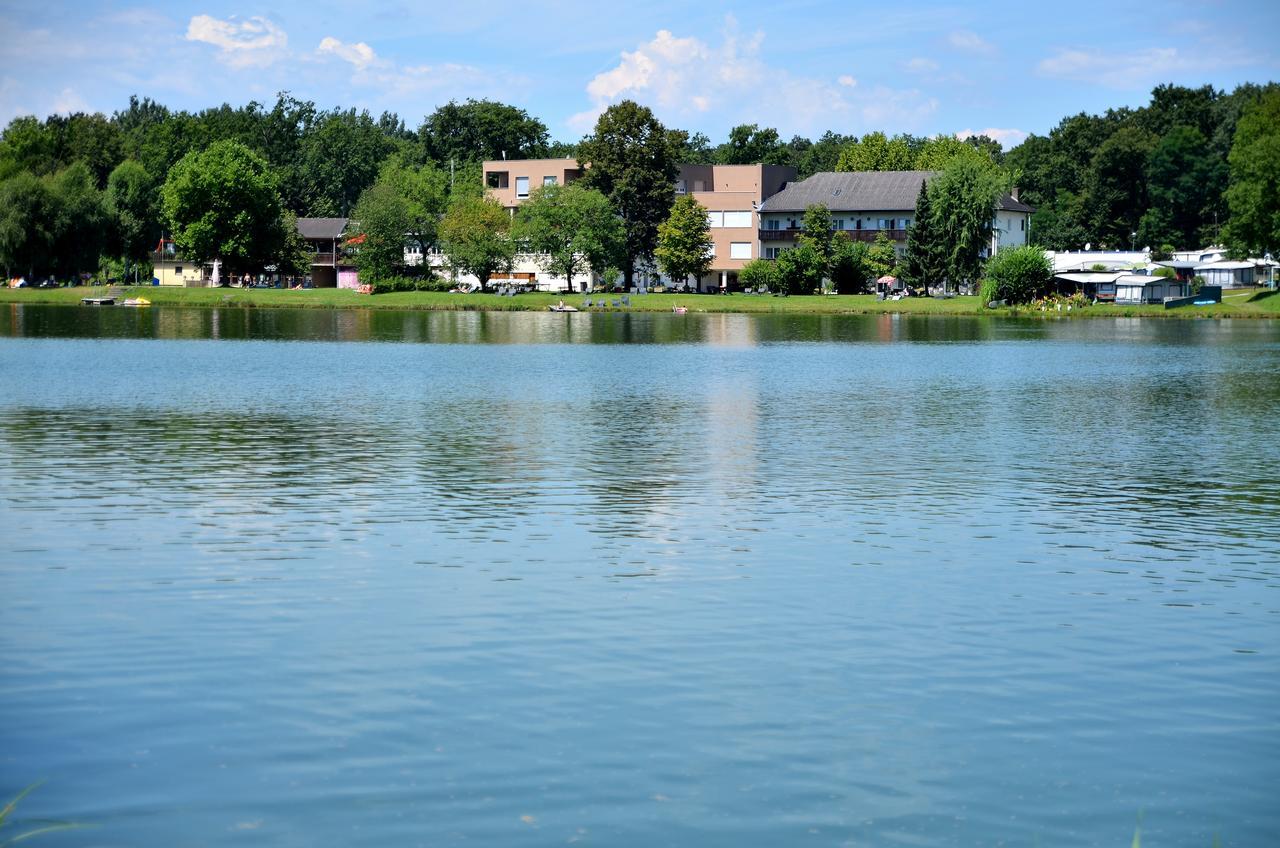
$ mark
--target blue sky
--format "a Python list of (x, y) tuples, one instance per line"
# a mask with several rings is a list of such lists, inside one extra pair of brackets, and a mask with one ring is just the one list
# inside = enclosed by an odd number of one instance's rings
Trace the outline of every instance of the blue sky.
[(521, 106), (548, 124), (554, 139), (578, 139), (607, 104), (628, 97), (650, 105), (667, 125), (704, 132), (718, 142), (735, 123), (756, 123), (814, 137), (826, 129), (855, 134), (875, 129), (919, 134), (991, 132), (1011, 147), (1028, 132), (1045, 133), (1065, 115), (1145, 103), (1150, 89), (1161, 81), (1232, 88), (1240, 82), (1280, 79), (1280, 4), (1272, 2), (1075, 2), (1047, 8), (1028, 2), (898, 4), (819, 0), (756, 2), (475, 2), (264, 2), (257, 0), (131, 4), (0, 1), (0, 123), (17, 115), (121, 109), (134, 92), (180, 109), (264, 100), (285, 89), (321, 105), (396, 110), (412, 129), (438, 105), (451, 99), (488, 97)]

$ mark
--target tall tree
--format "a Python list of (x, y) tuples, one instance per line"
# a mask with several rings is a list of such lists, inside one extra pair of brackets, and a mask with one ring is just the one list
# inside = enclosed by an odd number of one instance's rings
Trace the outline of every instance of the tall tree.
[(102, 193), (97, 187), (94, 174), (84, 161), (75, 161), (71, 165), (48, 178), (54, 210), (54, 241), (56, 248), (54, 267), (60, 275), (70, 276), (97, 270), (106, 243), (107, 216)]
[(1145, 172), (1150, 207), (1138, 224), (1138, 242), (1156, 249), (1168, 243), (1179, 249), (1195, 249), (1217, 236), (1212, 227), (1213, 210), (1226, 188), (1228, 168), (1212, 152), (1205, 136), (1193, 126), (1179, 125), (1171, 128), (1159, 141), (1148, 157)]
[(908, 139), (901, 135), (888, 139), (883, 132), (869, 132), (859, 140), (845, 147), (841, 152), (835, 168), (836, 171), (882, 171), (909, 170), (913, 168), (914, 156)]
[(139, 162), (131, 159), (123, 162), (112, 171), (108, 179), (106, 195), (107, 210), (114, 222), (115, 244), (116, 255), (135, 263), (143, 263), (160, 238), (160, 216), (158, 192), (154, 181)]
[(347, 217), (362, 192), (375, 181), (382, 161), (396, 148), (368, 113), (351, 110), (327, 114), (315, 129), (302, 139), (297, 166), (299, 188), (298, 211), (317, 217)]
[(712, 264), (714, 243), (710, 231), (707, 210), (690, 195), (682, 195), (673, 202), (668, 219), (658, 227), (658, 242), (655, 254), (660, 269), (674, 281), (683, 284), (691, 274), (697, 280), (709, 273)]
[(363, 192), (354, 212), (354, 220), (359, 224), (359, 242), (354, 259), (363, 282), (372, 283), (394, 276), (403, 268), (406, 236), (410, 223), (408, 203), (390, 182), (380, 181)]
[(475, 275), (483, 290), (494, 273), (507, 270), (513, 265), (517, 247), (511, 236), (511, 216), (498, 202), (488, 197), (461, 195), (453, 199), (440, 225), (441, 247), (454, 270)]
[(822, 261), (824, 275), (829, 274), (831, 263), (835, 255), (836, 239), (844, 238), (834, 231), (831, 214), (827, 205), (814, 203), (807, 207), (803, 219), (802, 231), (798, 236), (797, 241), (799, 245), (810, 245), (815, 251)]
[(537, 158), (546, 155), (549, 135), (546, 125), (521, 109), (494, 101), (469, 99), (462, 104), (452, 101), (438, 108), (425, 119), (418, 132), (419, 139), (428, 158), (445, 167), (451, 159), (458, 163), (483, 160)]
[(1126, 125), (1117, 130), (1100, 145), (1093, 157), (1086, 182), (1088, 200), (1087, 205), (1092, 231), (1103, 243), (1116, 248), (1131, 246), (1142, 215), (1149, 206), (1145, 172), (1148, 158), (1156, 145), (1156, 136), (1136, 126)]
[(946, 273), (946, 245), (940, 237), (940, 229), (934, 215), (927, 185), (923, 180), (915, 206), (913, 224), (909, 230), (902, 270), (905, 281), (910, 285), (926, 289), (931, 285), (944, 282)]
[(979, 279), (984, 255), (990, 249), (994, 206), (1002, 188), (1000, 174), (992, 166), (964, 157), (953, 160), (931, 185), (930, 203), (934, 220), (939, 224), (940, 242), (946, 246), (946, 278), (952, 285), (973, 284)]
[(573, 278), (588, 270), (600, 273), (607, 267), (616, 264), (622, 249), (623, 233), (621, 224), (608, 201), (599, 191), (574, 183), (567, 185), (548, 185), (535, 188), (519, 210), (514, 229), (516, 239), (530, 251), (538, 254), (545, 270), (565, 281), (566, 287), (572, 288)]
[(34, 278), (37, 273), (45, 273), (51, 268), (56, 236), (54, 198), (47, 183), (27, 170), (23, 170), (0, 183), (0, 260), (7, 275), (24, 274)]
[(404, 233), (408, 240), (424, 252), (437, 242), (439, 222), (447, 207), (449, 183), (449, 174), (430, 163), (417, 168), (407, 163), (402, 155), (394, 154), (383, 163), (378, 182), (390, 185), (405, 202), (407, 216), (407, 227)]
[(1280, 90), (1273, 89), (1245, 108), (1238, 122), (1229, 158), (1230, 180), (1227, 196), (1231, 217), (1226, 233), (1227, 240), (1237, 251), (1257, 256), (1266, 252), (1280, 252)]
[(873, 279), (878, 279), (883, 276), (892, 274), (896, 268), (898, 263), (897, 253), (893, 243), (882, 229), (877, 234), (866, 255), (866, 261), (867, 267)]
[(678, 173), (677, 148), (673, 145), (671, 136), (649, 109), (628, 99), (606, 109), (598, 120), (593, 134), (584, 139), (580, 146), (581, 157), (591, 165), (584, 177), (585, 184), (601, 191), (610, 201), (622, 220), (626, 236), (623, 268), (626, 286), (633, 285), (635, 261), (652, 255), (657, 243), (659, 225), (667, 218), (674, 199), (674, 182)]
[(745, 124), (733, 127), (730, 131), (728, 141), (717, 148), (715, 156), (716, 162), (723, 164), (785, 164), (788, 158), (788, 150), (780, 140), (778, 130), (771, 128), (761, 128), (755, 124)]
[(173, 239), (180, 252), (194, 261), (204, 263), (221, 259), (228, 272), (257, 270), (277, 256), (285, 240), (281, 204), (275, 180), (265, 160), (239, 142), (224, 139), (199, 153), (189, 153), (171, 169), (162, 190), (163, 212), (172, 229)]

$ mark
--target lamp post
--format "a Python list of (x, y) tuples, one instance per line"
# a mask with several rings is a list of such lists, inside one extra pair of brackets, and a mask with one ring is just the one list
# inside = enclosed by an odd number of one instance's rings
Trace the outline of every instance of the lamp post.
[(1136, 231), (1131, 231), (1131, 252), (1135, 251), (1136, 239), (1136, 235), (1137, 235)]

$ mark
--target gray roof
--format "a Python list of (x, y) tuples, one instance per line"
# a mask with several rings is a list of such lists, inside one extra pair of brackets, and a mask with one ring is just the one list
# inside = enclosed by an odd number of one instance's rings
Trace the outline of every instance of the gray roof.
[(297, 227), (299, 234), (306, 239), (333, 239), (342, 237), (348, 222), (348, 218), (297, 218)]
[(1034, 213), (1034, 208), (1014, 198), (1009, 194), (1005, 194), (996, 204), (997, 209), (1003, 211), (1010, 211), (1028, 213)]
[[(938, 171), (864, 171), (860, 172), (824, 172), (815, 174), (805, 180), (788, 184), (785, 188), (762, 203), (759, 210), (775, 212), (802, 212), (811, 204), (823, 204), (834, 212), (869, 211), (901, 211), (914, 210), (921, 184), (939, 175)], [(1031, 213), (1035, 209), (1005, 193), (995, 206), (998, 210)]]
[(833, 212), (858, 211), (887, 211), (914, 210), (922, 182), (936, 176), (938, 172), (928, 171), (874, 171), (870, 172), (829, 172), (817, 173), (802, 181), (791, 183), (761, 204), (761, 211), (803, 212), (811, 204), (824, 204)]

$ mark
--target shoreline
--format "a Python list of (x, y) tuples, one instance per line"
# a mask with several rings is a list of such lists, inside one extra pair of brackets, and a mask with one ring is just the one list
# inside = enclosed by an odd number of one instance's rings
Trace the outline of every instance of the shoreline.
[[(1031, 307), (984, 308), (977, 296), (957, 296), (949, 299), (909, 298), (899, 301), (877, 301), (874, 295), (822, 295), (775, 297), (766, 295), (660, 294), (629, 295), (630, 306), (586, 309), (582, 312), (671, 313), (676, 306), (686, 307), (688, 314), (707, 313), (780, 314), (883, 314), (1041, 318), (1145, 317), (1179, 319), (1214, 318), (1280, 319), (1280, 292), (1252, 289), (1226, 293), (1222, 304), (1166, 310), (1162, 305), (1099, 305), (1065, 311), (1044, 311)], [(210, 308), (243, 308), (360, 309), (415, 311), (519, 311), (542, 312), (560, 301), (579, 309), (588, 296), (537, 292), (505, 297), (494, 294), (454, 294), (438, 292), (399, 292), (365, 296), (346, 289), (285, 290), (281, 289), (197, 288), (140, 286), (123, 288), (126, 297), (145, 297), (155, 306)], [(81, 306), (80, 298), (105, 296), (106, 286), (50, 289), (0, 289), (0, 303)], [(610, 304), (623, 295), (607, 295)], [(600, 301), (601, 295), (590, 295), (591, 301)]]

